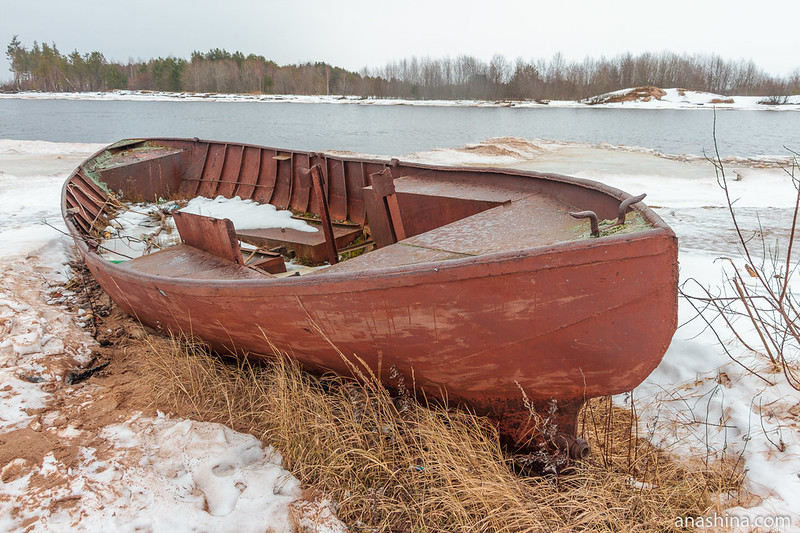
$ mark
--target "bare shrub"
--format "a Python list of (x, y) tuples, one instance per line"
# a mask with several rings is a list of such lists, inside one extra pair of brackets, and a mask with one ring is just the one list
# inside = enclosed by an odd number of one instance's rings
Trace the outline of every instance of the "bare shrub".
[[(790, 151), (794, 156), (785, 171), (797, 191), (795, 198), (790, 233), (787, 242), (773, 245), (765, 242), (762, 231), (758, 232), (760, 239), (756, 239), (741, 227), (730, 191), (728, 178), (718, 151), (708, 159), (715, 167), (718, 184), (724, 192), (727, 205), (744, 263), (740, 268), (731, 258), (722, 258), (730, 268), (725, 271), (721, 293), (715, 294), (693, 280), (688, 280), (681, 292), (716, 334), (723, 349), (740, 366), (770, 383), (770, 379), (750, 368), (733, 355), (722, 338), (729, 331), (748, 351), (767, 357), (773, 372), (781, 372), (790, 386), (800, 391), (800, 375), (797, 368), (797, 358), (800, 353), (800, 302), (789, 286), (800, 264), (795, 256), (794, 243), (798, 228), (798, 216), (800, 212), (800, 176), (798, 172), (798, 154)], [(686, 289), (687, 284), (699, 288), (699, 295)], [(755, 335), (748, 335), (749, 328)], [(716, 147), (716, 132), (713, 139)]]
[(758, 101), (757, 104), (768, 105), (785, 105), (789, 103), (789, 96), (781, 95), (773, 95)]

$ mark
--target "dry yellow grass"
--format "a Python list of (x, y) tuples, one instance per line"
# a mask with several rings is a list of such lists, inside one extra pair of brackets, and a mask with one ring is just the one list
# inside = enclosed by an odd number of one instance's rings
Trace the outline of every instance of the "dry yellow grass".
[[(677, 517), (696, 516), (715, 511), (719, 493), (737, 493), (743, 476), (735, 460), (709, 462), (698, 459), (696, 467), (680, 465), (636, 435), (633, 414), (611, 405), (610, 399), (593, 400), (583, 411), (581, 432), (593, 447), (590, 459), (557, 476), (522, 477), (513, 473), (512, 460), (500, 447), (495, 430), (485, 418), (392, 396), (369, 374), (358, 380), (332, 375), (316, 377), (303, 372), (297, 363), (280, 353), (264, 364), (228, 361), (210, 353), (200, 344), (177, 339), (149, 338), (149, 348), (141, 350), (146, 369), (144, 374), (160, 403), (167, 402), (179, 412), (204, 420), (221, 422), (273, 444), (282, 452), (286, 467), (305, 483), (314, 486), (339, 503), (339, 517), (356, 531), (674, 531)], [(358, 360), (353, 360), (354, 373), (359, 374)]]

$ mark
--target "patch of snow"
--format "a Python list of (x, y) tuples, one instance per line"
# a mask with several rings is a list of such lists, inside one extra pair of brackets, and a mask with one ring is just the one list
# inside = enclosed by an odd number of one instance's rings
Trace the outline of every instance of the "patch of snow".
[(291, 211), (285, 210), (279, 210), (271, 204), (260, 204), (252, 200), (243, 200), (239, 197), (229, 198), (219, 196), (213, 199), (202, 197), (193, 198), (181, 211), (222, 219), (226, 218), (231, 220), (236, 229), (276, 228), (293, 229), (303, 232), (317, 232), (316, 228), (301, 220), (293, 219)]
[(444, 148), (410, 154), (403, 157), (403, 161), (417, 162), (429, 164), (448, 166), (515, 166), (525, 161), (538, 160), (545, 154), (551, 153), (569, 145), (565, 143), (541, 139), (531, 140), (506, 137), (502, 138), (491, 138), (481, 142), (454, 149)]
[(236, 230), (259, 228), (276, 228), (293, 229), (305, 232), (317, 232), (317, 228), (299, 219), (292, 218), (292, 212), (287, 210), (279, 210), (271, 204), (260, 204), (252, 200), (243, 200), (239, 197), (229, 198), (219, 196), (214, 199), (203, 197), (192, 198), (182, 209), (177, 202), (131, 204), (120, 210), (104, 229), (101, 252), (108, 260), (123, 260), (139, 257), (147, 252), (165, 248), (179, 243), (180, 239), (173, 219), (170, 215), (165, 218), (163, 229), (152, 239), (153, 245), (148, 243), (148, 238), (159, 230), (161, 222), (157, 214), (160, 211), (168, 214), (174, 210), (223, 219), (231, 220)]
[[(59, 236), (59, 231), (66, 231), (58, 208), (61, 188), (66, 177), (65, 173), (58, 176), (34, 176), (20, 177), (8, 174), (0, 173), (0, 246), (0, 256), (5, 257), (24, 256), (49, 243)], [(42, 224), (46, 219), (53, 227)]]
[(119, 210), (109, 222), (103, 233), (104, 239), (101, 243), (100, 253), (108, 260), (124, 260), (139, 257), (145, 253), (149, 247), (152, 251), (178, 244), (180, 240), (172, 217), (166, 217), (163, 230), (152, 239), (152, 245), (148, 243), (148, 238), (157, 232), (161, 223), (157, 215), (158, 211), (168, 212), (179, 207), (175, 201), (161, 204), (147, 203), (131, 204)]
[[(52, 359), (58, 357), (68, 358), (75, 364), (89, 361), (90, 351), (85, 343), (88, 337), (85, 332), (74, 333), (76, 328), (72, 316), (61, 309), (45, 305), (44, 289), (34, 292), (23, 290), (30, 285), (42, 286), (49, 279), (58, 277), (52, 266), (38, 265), (36, 270), (26, 263), (31, 260), (38, 262), (38, 256), (32, 255), (26, 260), (7, 258), (0, 260), (5, 275), (0, 281), (0, 431), (22, 427), (35, 419), (35, 410), (43, 408), (49, 395), (43, 390), (43, 386), (52, 386), (54, 381), (63, 377), (52, 372), (47, 368)], [(68, 337), (76, 340), (68, 346), (64, 342)], [(59, 269), (64, 266), (60, 264), (54, 267)]]
[[(44, 141), (25, 141), (6, 139), (0, 139), (0, 155), (9, 155), (28, 156), (32, 155), (41, 156), (56, 156), (56, 158), (62, 158), (67, 155), (76, 155), (87, 157), (103, 148), (106, 145), (93, 143), (59, 143)], [(69, 168), (66, 170), (73, 170)]]
[[(91, 529), (103, 527), (110, 518), (115, 530), (142, 526), (144, 516), (149, 529), (160, 531), (184, 530), (245, 531), (261, 532), (271, 527), (278, 531), (291, 531), (288, 506), (301, 495), (299, 482), (282, 468), (280, 454), (251, 436), (235, 432), (224, 426), (187, 420), (173, 420), (163, 416), (154, 419), (145, 417), (108, 427), (102, 433), (114, 446), (114, 458), (105, 461), (109, 468), (133, 462), (126, 457), (133, 455), (139, 457), (137, 467), (124, 469), (127, 490), (111, 498), (99, 493), (101, 508), (87, 510), (90, 515), (82, 520), (82, 526)], [(94, 481), (92, 472), (100, 470), (91, 462), (87, 462), (75, 475), (86, 475), (89, 485)]]

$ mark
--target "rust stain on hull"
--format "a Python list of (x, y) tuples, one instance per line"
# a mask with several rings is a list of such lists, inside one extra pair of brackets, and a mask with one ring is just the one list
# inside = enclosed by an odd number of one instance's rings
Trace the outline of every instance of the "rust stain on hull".
[[(171, 331), (190, 331), (218, 349), (269, 355), (269, 343), (296, 356), (309, 369), (350, 373), (338, 352), (356, 354), (376, 371), (394, 366), (429, 396), (443, 397), (496, 420), (506, 443), (522, 446), (531, 438), (531, 420), (522, 391), (536, 411), (546, 415), (553, 399), (558, 403), (555, 421), (570, 445), (574, 444), (576, 412), (587, 398), (631, 391), (660, 363), (677, 325), (677, 237), (657, 216), (641, 202), (629, 208), (647, 223), (644, 229), (590, 239), (585, 224), (571, 218), (569, 212), (591, 210), (603, 219), (615, 219), (627, 193), (587, 180), (510, 170), (437, 167), (348, 158), (194, 140), (160, 139), (141, 142), (140, 151), (150, 146), (169, 151), (169, 172), (160, 184), (148, 158), (147, 181), (130, 186), (135, 196), (182, 190), (187, 196), (202, 190), (250, 192), (257, 199), (261, 182), (277, 192), (283, 207), (316, 214), (325, 200), (369, 233), (374, 227), (384, 247), (310, 275), (280, 278), (247, 274), (244, 266), (219, 264), (216, 277), (213, 262), (206, 258), (203, 279), (186, 274), (186, 262), (198, 261), (198, 254), (162, 252), (116, 265), (101, 258), (92, 232), (98, 224), (81, 214), (106, 209), (103, 199), (96, 199), (82, 211), (74, 207), (87, 201), (71, 192), (76, 184), (99, 191), (103, 182), (88, 180), (83, 169), (98, 157), (114, 159), (114, 146), (85, 162), (65, 183), (63, 205), (65, 219), (87, 264), (103, 288), (124, 310), (145, 323)], [(370, 176), (391, 169), (395, 201), (391, 206), (371, 188)], [(299, 192), (310, 169), (337, 169), (335, 188), (328, 172), (318, 174), (317, 200)], [(176, 187), (174, 150), (180, 152), (179, 183)], [(503, 235), (503, 216), (516, 223)], [(222, 153), (249, 154), (245, 157), (222, 160)], [(407, 234), (397, 240), (398, 215)]]

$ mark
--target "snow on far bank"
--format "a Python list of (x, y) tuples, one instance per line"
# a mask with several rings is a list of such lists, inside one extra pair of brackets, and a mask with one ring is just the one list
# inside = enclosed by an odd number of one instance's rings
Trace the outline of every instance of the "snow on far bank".
[(593, 106), (652, 109), (685, 109), (703, 107), (710, 107), (724, 109), (753, 109), (794, 110), (800, 109), (800, 95), (788, 96), (730, 96), (700, 91), (695, 91), (678, 88), (641, 87), (639, 88), (618, 90), (582, 100), (581, 103)]
[(666, 93), (663, 97), (621, 102), (597, 103), (592, 101), (629, 92), (635, 89), (625, 89), (579, 101), (550, 100), (546, 101), (520, 100), (416, 100), (335, 95), (297, 95), (199, 93), (119, 90), (102, 92), (67, 93), (52, 93), (30, 92), (0, 94), (0, 99), (34, 99), (160, 101), (191, 101), (323, 103), (336, 104), (459, 107), (604, 107), (617, 107), (641, 109), (690, 109), (715, 108), (750, 110), (800, 110), (800, 96), (728, 96), (676, 88), (662, 89)]

